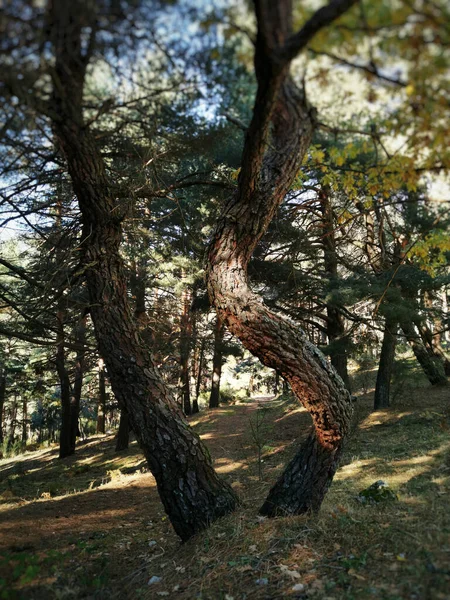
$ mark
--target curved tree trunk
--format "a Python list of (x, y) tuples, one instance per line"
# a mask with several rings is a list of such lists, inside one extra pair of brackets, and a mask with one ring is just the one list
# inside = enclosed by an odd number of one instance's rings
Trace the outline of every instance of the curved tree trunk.
[[(295, 514), (319, 508), (336, 470), (344, 439), (349, 431), (352, 412), (350, 396), (342, 380), (318, 349), (309, 342), (305, 334), (294, 322), (270, 311), (248, 286), (247, 266), (256, 245), (266, 230), (294, 180), (311, 141), (315, 123), (313, 110), (309, 107), (304, 94), (289, 78), (290, 61), (307, 43), (310, 27), (315, 31), (324, 25), (318, 15), (334, 19), (353, 3), (335, 2), (317, 12), (298, 34), (291, 36), (291, 4), (286, 0), (276, 2), (264, 1), (255, 2), (258, 25), (255, 60), (258, 89), (251, 122), (246, 136), (237, 191), (225, 208), (210, 246), (207, 274), (208, 291), (219, 315), (231, 332), (238, 337), (246, 348), (267, 366), (275, 369), (289, 381), (293, 392), (311, 414), (315, 429), (269, 494), (261, 510), (266, 515)], [(327, 12), (332, 5), (335, 10), (330, 16)]]
[(56, 137), (66, 160), (74, 191), (80, 206), (83, 228), (80, 238), (92, 317), (100, 354), (104, 358), (114, 394), (121, 405), (126, 407), (134, 431), (157, 483), (162, 502), (176, 532), (184, 541), (206, 527), (217, 518), (233, 510), (239, 502), (232, 488), (216, 475), (209, 454), (197, 435), (190, 429), (169, 390), (165, 385), (141, 340), (132, 315), (127, 297), (125, 272), (119, 249), (122, 233), (121, 223), (125, 215), (124, 208), (117, 204), (113, 187), (107, 175), (105, 164), (88, 127), (84, 125), (82, 107), (85, 72), (94, 44), (94, 25), (91, 31), (91, 42), (86, 49), (82, 38), (89, 22), (93, 24), (95, 16), (85, 13), (96, 5), (74, 0), (70, 4), (54, 2), (50, 5), (49, 24), (55, 59), (52, 75), (53, 87), (50, 112)]
[(395, 355), (397, 328), (397, 323), (386, 319), (382, 345), (377, 376), (374, 400), (374, 410), (385, 408), (390, 406), (390, 389), (391, 379)]

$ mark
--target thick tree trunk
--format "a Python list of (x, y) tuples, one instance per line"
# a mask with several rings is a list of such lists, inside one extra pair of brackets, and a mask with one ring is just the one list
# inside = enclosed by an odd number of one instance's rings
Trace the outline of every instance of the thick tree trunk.
[(102, 434), (106, 434), (106, 384), (105, 367), (104, 362), (101, 357), (98, 362), (98, 375), (99, 379), (98, 394), (98, 400), (97, 421), (96, 432)]
[(4, 409), (6, 394), (6, 369), (1, 367), (0, 372), (0, 445), (3, 444), (4, 439), (3, 430), (3, 421)]
[(433, 356), (429, 354), (414, 326), (412, 322), (408, 321), (400, 324), (402, 330), (407, 340), (411, 347), (416, 358), (421, 366), (424, 373), (432, 385), (436, 385), (443, 386), (448, 384), (447, 377), (446, 377), (443, 363), (440, 357)]
[(339, 447), (332, 453), (320, 443), (316, 435), (311, 433), (286, 468), (283, 474), (272, 489), (269, 495), (260, 510), (261, 515), (274, 516), (286, 516), (294, 514), (300, 514), (311, 511), (315, 512), (319, 510), (337, 469), (342, 447)]
[(122, 451), (127, 449), (129, 445), (129, 435), (130, 431), (129, 424), (129, 418), (126, 409), (122, 408), (120, 414), (120, 418), (118, 432), (116, 442), (115, 451)]
[(126, 291), (126, 278), (119, 250), (122, 232), (121, 223), (124, 217), (124, 208), (116, 203), (114, 191), (106, 174), (105, 165), (89, 129), (83, 124), (82, 101), (85, 71), (90, 56), (83, 51), (82, 34), (86, 25), (84, 18), (86, 5), (78, 0), (69, 4), (53, 2), (50, 9), (51, 38), (53, 43), (54, 55), (52, 111), (55, 134), (66, 159), (74, 190), (81, 210), (83, 229), (81, 237), (86, 279), (90, 297), (90, 309), (100, 354), (104, 358), (114, 394), (121, 405), (126, 407), (132, 426), (152, 472), (155, 477), (162, 502), (175, 530), (184, 541), (236, 507), (238, 500), (232, 488), (218, 477), (213, 468), (209, 454), (198, 437), (189, 427), (141, 341), (131, 313)]
[[(318, 509), (335, 472), (344, 439), (349, 432), (352, 409), (349, 393), (340, 377), (319, 350), (309, 342), (305, 334), (295, 323), (270, 311), (248, 286), (247, 266), (257, 243), (265, 232), (296, 176), (311, 140), (314, 129), (314, 117), (303, 93), (289, 78), (289, 60), (292, 56), (292, 46), (304, 37), (290, 35), (291, 4), (286, 1), (275, 2), (261, 1), (256, 3), (258, 34), (256, 44), (255, 65), (258, 87), (252, 120), (247, 132), (236, 194), (225, 207), (209, 249), (207, 280), (209, 293), (219, 315), (230, 331), (240, 339), (244, 346), (266, 365), (279, 371), (289, 382), (293, 392), (311, 414), (315, 430), (271, 491), (261, 510), (265, 515), (292, 514)], [(318, 12), (304, 27), (302, 32), (317, 25)], [(287, 54), (286, 62), (281, 58)]]
[(209, 401), (209, 408), (215, 408), (219, 407), (220, 401), (220, 387), (222, 368), (222, 348), (224, 332), (224, 326), (219, 316), (217, 316), (214, 333), (214, 344), (213, 357), (212, 372), (211, 389)]
[(377, 375), (376, 386), (374, 398), (374, 410), (389, 407), (390, 403), (390, 389), (391, 379), (395, 356), (395, 350), (397, 338), (397, 323), (391, 321), (386, 318), (382, 345)]

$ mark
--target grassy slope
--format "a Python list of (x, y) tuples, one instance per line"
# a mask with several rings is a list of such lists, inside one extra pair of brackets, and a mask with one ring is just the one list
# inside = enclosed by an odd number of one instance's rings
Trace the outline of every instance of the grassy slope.
[[(0, 598), (157, 598), (166, 596), (183, 599), (306, 598), (329, 599), (450, 599), (450, 417), (449, 390), (417, 387), (398, 397), (394, 408), (370, 414), (371, 395), (358, 399), (355, 428), (339, 471), (318, 517), (260, 520), (256, 511), (274, 478), (307, 429), (309, 416), (288, 402), (271, 404), (259, 410), (256, 403), (232, 406), (203, 414), (192, 422), (210, 447), (216, 466), (238, 489), (245, 505), (238, 512), (214, 524), (206, 533), (180, 547), (165, 517), (155, 491), (155, 487), (135, 444), (125, 454), (115, 455), (111, 438), (91, 439), (70, 459), (58, 462), (55, 451), (42, 451), (0, 463), (0, 545), (6, 549), (0, 552)], [(365, 507), (356, 501), (357, 492), (379, 479), (386, 480), (399, 496), (399, 501)], [(258, 477), (257, 444), (263, 445), (262, 482)], [(162, 577), (160, 582), (148, 585), (151, 576)]]

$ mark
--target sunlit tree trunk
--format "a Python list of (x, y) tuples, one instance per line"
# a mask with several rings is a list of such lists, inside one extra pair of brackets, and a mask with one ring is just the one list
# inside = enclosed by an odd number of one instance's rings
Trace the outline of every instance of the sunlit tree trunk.
[(261, 509), (262, 514), (271, 516), (301, 513), (319, 508), (336, 470), (344, 439), (350, 430), (352, 407), (349, 393), (340, 377), (319, 350), (309, 342), (304, 332), (292, 321), (270, 311), (248, 285), (247, 267), (256, 245), (267, 229), (279, 206), (289, 191), (312, 139), (315, 126), (314, 112), (307, 101), (303, 90), (296, 86), (289, 76), (290, 61), (300, 51), (315, 32), (344, 12), (353, 2), (333, 2), (316, 13), (296, 35), (291, 32), (291, 3), (286, 0), (275, 2), (261, 0), (255, 2), (258, 30), (255, 51), (255, 71), (258, 85), (252, 118), (246, 134), (237, 191), (224, 208), (209, 249), (207, 279), (209, 293), (219, 315), (230, 331), (240, 339), (244, 346), (267, 366), (276, 369), (288, 380), (295, 395), (313, 417), (314, 429), (273, 488)]

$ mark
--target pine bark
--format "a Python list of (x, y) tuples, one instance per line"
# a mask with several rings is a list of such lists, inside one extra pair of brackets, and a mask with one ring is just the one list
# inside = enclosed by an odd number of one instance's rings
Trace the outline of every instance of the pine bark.
[(395, 350), (397, 339), (397, 323), (386, 319), (381, 350), (377, 375), (376, 385), (374, 399), (374, 410), (390, 407), (390, 387), (395, 355)]
[(211, 388), (209, 400), (209, 408), (215, 408), (219, 407), (220, 401), (220, 386), (222, 370), (222, 347), (224, 331), (224, 326), (220, 318), (217, 316), (214, 332), (214, 343), (213, 358), (212, 371)]
[(217, 518), (233, 510), (239, 504), (235, 493), (215, 472), (208, 452), (196, 434), (189, 428), (176, 402), (160, 376), (151, 357), (143, 346), (131, 312), (127, 297), (125, 272), (119, 249), (122, 233), (121, 222), (125, 216), (124, 207), (118, 205), (101, 156), (92, 135), (83, 122), (82, 102), (85, 73), (92, 44), (85, 52), (82, 40), (82, 33), (85, 27), (85, 4), (79, 0), (74, 0), (69, 4), (55, 2), (51, 4), (49, 18), (55, 61), (52, 75), (53, 88), (51, 105), (55, 135), (66, 160), (74, 191), (80, 207), (83, 229), (81, 236), (85, 274), (90, 298), (91, 313), (100, 354), (104, 358), (114, 394), (121, 405), (125, 406), (135, 433), (156, 481), (161, 500), (175, 530), (184, 541), (206, 527)]
[(252, 119), (245, 140), (237, 191), (225, 207), (210, 246), (207, 273), (208, 292), (219, 316), (231, 332), (238, 337), (246, 348), (266, 365), (279, 371), (289, 382), (293, 392), (311, 414), (315, 430), (272, 489), (261, 510), (264, 515), (295, 514), (318, 509), (336, 470), (343, 442), (350, 429), (352, 406), (349, 393), (340, 377), (319, 350), (309, 342), (304, 332), (290, 320), (270, 311), (248, 285), (247, 266), (254, 250), (291, 186), (312, 138), (315, 125), (314, 112), (308, 104), (303, 90), (295, 85), (289, 75), (290, 60), (297, 41), (308, 37), (309, 26), (316, 27), (320, 10), (295, 37), (291, 33), (291, 5), (289, 1), (271, 2), (267, 0), (256, 2), (258, 29), (255, 52), (255, 70), (258, 86)]

